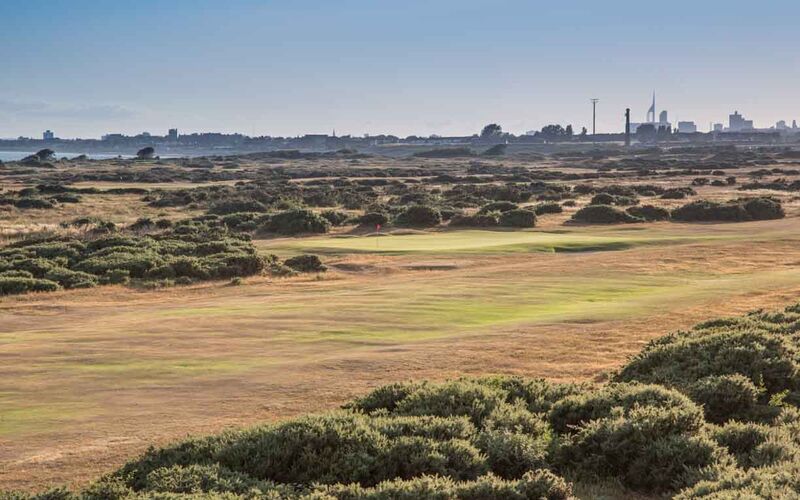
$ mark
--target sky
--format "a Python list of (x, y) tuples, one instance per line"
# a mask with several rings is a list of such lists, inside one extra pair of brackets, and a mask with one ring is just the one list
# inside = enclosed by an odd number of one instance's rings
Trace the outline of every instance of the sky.
[(184, 132), (240, 132), (248, 135), (293, 136), (309, 133), (424, 135), (470, 135), (492, 122), (517, 135), (553, 123), (591, 128), (591, 98), (598, 98), (597, 132), (621, 132), (625, 107), (631, 107), (633, 121), (643, 121), (654, 90), (659, 110), (668, 109), (671, 121), (694, 120), (702, 131), (737, 110), (763, 128), (781, 120), (800, 119), (800, 3), (795, 0), (746, 1), (732, 0), (609, 1), (467, 0), (259, 0), (134, 0), (0, 0), (0, 137), (40, 136), (43, 130), (52, 129), (59, 138), (98, 137), (106, 133), (136, 134), (145, 131), (161, 135), (173, 126)]

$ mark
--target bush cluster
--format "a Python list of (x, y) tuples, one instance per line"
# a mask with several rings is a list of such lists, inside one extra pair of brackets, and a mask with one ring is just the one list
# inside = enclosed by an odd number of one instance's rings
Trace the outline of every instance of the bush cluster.
[(404, 209), (395, 217), (394, 222), (398, 226), (421, 227), (431, 227), (439, 225), (442, 221), (441, 213), (438, 209), (425, 205), (415, 205), (408, 206)]
[(298, 272), (310, 273), (315, 272), (323, 272), (327, 270), (327, 268), (321, 261), (318, 256), (309, 254), (303, 254), (287, 259), (284, 263), (285, 266)]
[(786, 215), (779, 200), (762, 197), (736, 200), (720, 203), (704, 200), (693, 202), (673, 210), (671, 214), (672, 219), (685, 222), (714, 221), (735, 222), (777, 219), (782, 218)]
[(147, 281), (158, 280), (180, 280), (184, 282), (195, 280), (224, 279), (261, 273), (270, 259), (259, 256), (251, 242), (227, 231), (224, 227), (212, 227), (200, 221), (188, 220), (176, 225), (173, 229), (155, 234), (146, 234), (129, 232), (106, 235), (97, 238), (57, 237), (19, 241), (0, 249), (0, 295), (91, 287), (101, 284), (125, 283), (132, 279)]
[(667, 209), (650, 205), (638, 206), (630, 207), (625, 211), (629, 214), (640, 219), (647, 221), (660, 221), (669, 220), (671, 216), (670, 211)]
[(537, 219), (536, 215), (533, 211), (525, 209), (515, 209), (507, 211), (501, 213), (499, 219), (499, 224), (505, 227), (526, 228), (534, 227)]
[(330, 228), (331, 224), (329, 220), (307, 209), (293, 209), (273, 214), (265, 218), (258, 229), (263, 232), (276, 233), (284, 235), (295, 235), (305, 233), (326, 233)]
[(495, 227), (499, 225), (499, 219), (500, 215), (499, 212), (489, 212), (491, 213), (468, 215), (461, 214), (453, 216), (448, 225), (455, 227)]
[(695, 195), (696, 193), (693, 189), (689, 187), (683, 188), (670, 188), (666, 190), (661, 194), (660, 198), (665, 199), (684, 199), (691, 195)]
[(594, 196), (589, 203), (591, 205), (606, 205), (629, 206), (638, 204), (639, 200), (634, 196), (615, 195), (603, 192)]
[(576, 222), (591, 224), (605, 224), (642, 222), (644, 220), (625, 211), (621, 210), (609, 205), (589, 205), (580, 209), (572, 216), (572, 220)]

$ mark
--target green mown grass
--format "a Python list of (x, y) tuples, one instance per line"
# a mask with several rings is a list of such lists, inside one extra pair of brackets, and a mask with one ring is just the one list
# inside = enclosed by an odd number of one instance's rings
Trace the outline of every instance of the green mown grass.
[(499, 231), (474, 230), (358, 236), (311, 237), (288, 240), (264, 240), (257, 242), (260, 249), (280, 254), (295, 253), (345, 254), (352, 253), (410, 254), (419, 253), (485, 253), (538, 252), (567, 252), (621, 250), (644, 245), (660, 245), (707, 241), (738, 237), (734, 235), (689, 233), (674, 229), (644, 228), (633, 230), (599, 228), (577, 228), (573, 230), (544, 231), (540, 230), (520, 231)]

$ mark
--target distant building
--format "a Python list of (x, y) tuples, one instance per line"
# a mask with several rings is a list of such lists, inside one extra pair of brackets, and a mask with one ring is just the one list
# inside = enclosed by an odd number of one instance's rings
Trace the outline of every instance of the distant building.
[(785, 120), (781, 120), (777, 122), (775, 128), (779, 130), (785, 130), (789, 128)]
[(729, 126), (728, 130), (732, 132), (749, 131), (754, 129), (753, 120), (746, 120), (742, 115), (735, 111), (733, 115), (729, 115)]
[(717, 123), (713, 125), (713, 131), (716, 132), (723, 132), (724, 130), (724, 124), (720, 123)]
[(43, 140), (47, 141), (52, 140), (55, 138), (54, 133), (50, 130), (49, 129), (43, 132)]
[(678, 121), (678, 133), (697, 133), (697, 128), (695, 122), (691, 121)]
[(168, 132), (167, 139), (174, 142), (178, 140), (178, 129), (176, 128), (172, 128), (168, 130)]
[(659, 123), (660, 125), (664, 125), (668, 124), (668, 112), (664, 109), (659, 115)]
[(312, 149), (324, 149), (327, 145), (328, 140), (329, 136), (325, 134), (307, 134), (299, 138), (299, 141), (302, 147)]

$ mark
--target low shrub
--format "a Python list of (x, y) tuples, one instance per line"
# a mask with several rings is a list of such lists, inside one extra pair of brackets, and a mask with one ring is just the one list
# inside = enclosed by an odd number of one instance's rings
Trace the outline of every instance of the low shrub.
[(505, 212), (513, 210), (519, 209), (519, 206), (515, 203), (507, 201), (496, 201), (483, 206), (477, 213), (481, 215), (490, 213), (495, 212)]
[(399, 226), (422, 227), (431, 227), (439, 225), (442, 221), (440, 212), (435, 208), (425, 205), (412, 205), (407, 207), (394, 218), (394, 223)]
[(607, 193), (599, 193), (593, 197), (589, 203), (589, 205), (610, 205), (627, 206), (634, 205), (639, 203), (638, 199), (633, 196), (614, 195)]
[(264, 231), (269, 232), (287, 235), (295, 235), (305, 233), (327, 233), (331, 225), (328, 220), (320, 216), (309, 210), (303, 209), (293, 209), (271, 215), (267, 221), (259, 228)]
[(98, 283), (98, 276), (83, 272), (70, 270), (65, 268), (53, 268), (45, 274), (45, 279), (56, 282), (63, 287), (67, 289), (86, 288), (95, 287)]
[(702, 410), (679, 392), (652, 385), (610, 385), (596, 392), (568, 397), (555, 404), (548, 417), (555, 430), (566, 434), (556, 452), (555, 461), (563, 470), (573, 470), (575, 474), (588, 478), (595, 477), (613, 479), (634, 490), (653, 492), (665, 491), (693, 484), (711, 469), (727, 466), (730, 461), (725, 451), (702, 433), (704, 423)]
[(310, 273), (315, 272), (324, 272), (328, 269), (321, 261), (318, 256), (310, 254), (303, 254), (305, 255), (300, 255), (287, 259), (284, 263), (284, 265), (298, 272)]
[(22, 294), (32, 292), (46, 292), (60, 290), (59, 284), (50, 280), (21, 277), (0, 276), (0, 295)]
[(378, 225), (385, 226), (389, 221), (388, 217), (385, 214), (377, 212), (370, 212), (361, 216), (357, 219), (357, 223), (362, 226), (369, 226), (374, 227)]
[(704, 200), (693, 202), (673, 210), (671, 215), (673, 219), (686, 222), (705, 221), (716, 221), (739, 222), (745, 221), (777, 219), (786, 216), (779, 201), (767, 198), (753, 198), (755, 199), (736, 200), (724, 203), (720, 203)]
[(752, 220), (764, 220), (779, 219), (785, 217), (785, 213), (780, 201), (774, 199), (761, 197), (761, 198), (746, 199), (743, 203), (745, 210)]
[(112, 269), (105, 272), (100, 278), (100, 282), (104, 284), (127, 284), (130, 279), (130, 274), (128, 270), (120, 269)]
[(500, 213), (499, 225), (506, 227), (527, 228), (534, 227), (537, 220), (536, 215), (533, 211), (525, 209), (516, 209)]
[[(794, 323), (798, 318), (797, 313), (787, 311), (782, 317), (775, 318), (764, 315), (752, 315), (737, 320), (704, 323), (690, 331), (668, 335), (648, 344), (614, 375), (614, 380), (622, 382), (634, 381), (673, 387), (699, 398), (698, 402), (710, 404), (711, 418), (715, 420), (734, 418), (740, 420), (767, 419), (776, 412), (773, 401), (777, 398), (794, 405), (800, 403), (800, 345), (787, 335), (776, 334), (775, 330)], [(752, 393), (757, 387), (757, 396)]]
[(660, 197), (662, 199), (684, 199), (691, 195), (695, 195), (696, 193), (692, 188), (687, 187), (683, 188), (670, 188), (663, 192)]
[(33, 240), (23, 240), (0, 248), (0, 272), (9, 279), (24, 280), (7, 283), (6, 293), (16, 293), (63, 288), (71, 289), (92, 287), (101, 284), (117, 284), (128, 283), (130, 279), (154, 281), (177, 280), (183, 284), (194, 280), (223, 279), (260, 273), (268, 264), (266, 258), (259, 255), (251, 243), (243, 237), (233, 237), (214, 217), (205, 221), (183, 221), (175, 226), (174, 230), (150, 234), (129, 232), (106, 236), (81, 239), (74, 237), (63, 237)]
[(225, 226), (231, 230), (241, 232), (252, 232), (257, 230), (263, 219), (268, 219), (268, 217), (263, 214), (252, 212), (237, 212), (222, 216), (220, 220)]
[(725, 472), (712, 479), (700, 482), (693, 486), (682, 491), (673, 498), (677, 500), (704, 500), (741, 499), (760, 499), (767, 498), (774, 499), (783, 498), (788, 499), (800, 497), (800, 460), (792, 462), (784, 463), (771, 467), (757, 468), (746, 471), (734, 469)]
[(630, 223), (641, 222), (644, 220), (628, 213), (608, 205), (589, 205), (580, 209), (572, 216), (572, 220), (576, 222), (592, 224), (597, 223), (601, 224)]
[(436, 476), (422, 476), (407, 480), (399, 479), (383, 482), (371, 488), (366, 488), (359, 485), (337, 485), (317, 487), (315, 492), (322, 495), (329, 495), (334, 498), (368, 500), (403, 499), (452, 499), (477, 500), (499, 499), (510, 500), (544, 499), (549, 500), (573, 500), (572, 487), (565, 480), (546, 470), (529, 471), (521, 479), (511, 480), (504, 480), (492, 475), (482, 476), (473, 481), (458, 482), (446, 477)]
[(730, 375), (713, 375), (702, 378), (691, 384), (686, 388), (686, 392), (692, 399), (703, 407), (706, 420), (716, 423), (721, 423), (737, 417), (741, 418), (754, 412), (761, 392), (751, 380), (741, 374), (732, 374)]
[(491, 213), (470, 215), (456, 215), (451, 218), (449, 225), (455, 227), (494, 227), (499, 225), (499, 214), (496, 212)]
[(209, 209), (209, 213), (219, 215), (225, 215), (242, 212), (266, 213), (268, 209), (263, 203), (252, 200), (226, 200), (212, 205)]
[(488, 464), (493, 472), (505, 478), (519, 478), (529, 471), (548, 466), (547, 458), (553, 435), (548, 424), (541, 416), (532, 414), (522, 404), (510, 405), (506, 404), (497, 407), (484, 422), (484, 428), (475, 440), (480, 450), (486, 454)]
[(746, 469), (768, 467), (780, 464), (782, 462), (793, 462), (800, 459), (800, 445), (795, 426), (771, 426), (762, 424), (731, 421), (720, 427), (712, 427), (711, 432), (712, 439), (729, 452), (735, 459), (739, 468)]
[(28, 197), (18, 198), (14, 204), (14, 206), (20, 209), (51, 209), (55, 208), (55, 202), (45, 199)]
[(340, 226), (346, 223), (351, 217), (345, 212), (333, 210), (325, 210), (320, 213), (320, 216), (327, 220), (332, 226)]
[(537, 216), (547, 214), (555, 214), (564, 212), (562, 206), (557, 203), (553, 202), (547, 202), (545, 203), (540, 203), (533, 207), (533, 211)]
[(598, 419), (609, 418), (619, 409), (625, 413), (639, 407), (650, 407), (663, 409), (675, 409), (681, 421), (673, 424), (687, 430), (696, 430), (703, 424), (703, 414), (701, 409), (686, 396), (677, 391), (651, 384), (621, 383), (607, 386), (599, 390), (580, 393), (565, 397), (554, 404), (548, 413), (548, 421), (557, 433), (575, 433), (583, 426)]
[(651, 205), (642, 205), (644, 206), (629, 207), (626, 211), (629, 215), (647, 221), (664, 221), (670, 219), (670, 211), (664, 208), (658, 207)]

